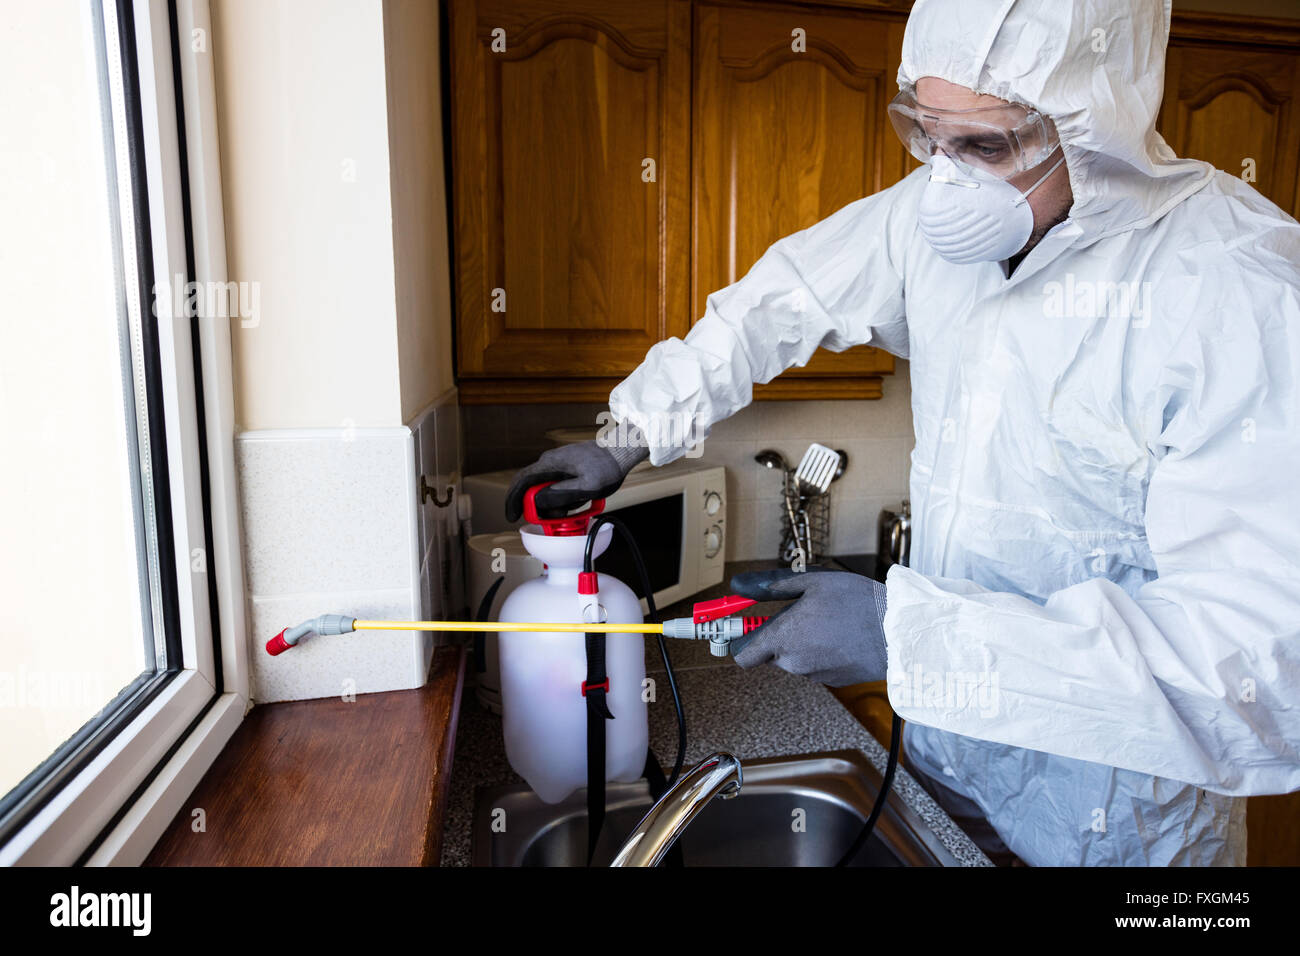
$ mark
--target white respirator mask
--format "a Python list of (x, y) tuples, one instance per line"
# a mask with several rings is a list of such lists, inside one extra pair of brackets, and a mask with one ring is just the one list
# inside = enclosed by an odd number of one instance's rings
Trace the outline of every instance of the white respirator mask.
[(935, 153), (930, 160), (931, 172), (919, 205), (919, 227), (924, 237), (941, 257), (955, 265), (1008, 259), (1022, 249), (1033, 232), (1034, 216), (1027, 199), (1065, 160), (1064, 155), (1024, 193), (1004, 180), (972, 166), (964, 170), (943, 153)]

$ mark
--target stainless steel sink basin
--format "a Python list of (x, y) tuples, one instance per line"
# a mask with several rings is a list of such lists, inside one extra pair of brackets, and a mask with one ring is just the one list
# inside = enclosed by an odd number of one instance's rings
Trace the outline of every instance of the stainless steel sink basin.
[[(860, 831), (878, 792), (882, 777), (859, 751), (848, 750), (796, 756), (743, 761), (744, 784), (738, 797), (711, 802), (679, 840), (686, 866), (832, 866)], [(472, 859), (475, 866), (582, 866), (586, 864), (586, 820), (584, 791), (559, 804), (546, 805), (527, 787), (521, 785), (479, 790), (473, 818)], [(927, 825), (892, 792), (870, 840), (853, 863), (858, 866), (954, 866), (957, 862)], [(607, 790), (607, 814), (593, 865), (608, 865), (625, 837), (652, 805), (647, 786), (642, 780), (635, 784), (611, 784)]]

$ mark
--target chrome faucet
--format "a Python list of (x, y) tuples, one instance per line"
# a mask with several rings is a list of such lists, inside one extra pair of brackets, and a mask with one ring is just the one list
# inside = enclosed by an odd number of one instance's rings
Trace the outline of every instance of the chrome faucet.
[(692, 821), (715, 796), (729, 799), (739, 794), (742, 783), (742, 768), (738, 758), (727, 752), (718, 752), (710, 756), (678, 780), (676, 784), (659, 799), (634, 829), (610, 865), (616, 867), (656, 867), (676, 840)]

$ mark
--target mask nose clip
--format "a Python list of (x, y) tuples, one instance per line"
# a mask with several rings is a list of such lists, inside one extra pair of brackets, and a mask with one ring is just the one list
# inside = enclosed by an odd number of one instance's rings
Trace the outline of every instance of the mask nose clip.
[(980, 184), (975, 181), (958, 179), (951, 177), (932, 173), (929, 181), (944, 184), (968, 188), (976, 189), (980, 188)]
[[(970, 178), (959, 178), (956, 174), (959, 170), (955, 162), (945, 153), (941, 150), (937, 150), (932, 156), (930, 165), (931, 169), (929, 180), (931, 182), (974, 189), (980, 189), (980, 184), (977, 180)], [(944, 164), (942, 168), (937, 167), (941, 159)]]

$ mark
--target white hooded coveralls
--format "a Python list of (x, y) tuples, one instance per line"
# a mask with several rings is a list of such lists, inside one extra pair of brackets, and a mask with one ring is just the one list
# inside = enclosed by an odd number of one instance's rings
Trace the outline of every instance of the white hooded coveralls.
[[(1162, 92), (1170, 4), (1156, 0), (918, 0), (907, 26), (899, 85), (932, 76), (1042, 110), (1058, 126), (1074, 196), (1073, 208), (1007, 278), (1003, 263), (948, 264), (918, 234), (916, 211), (927, 168), (773, 245), (743, 279), (709, 297), (707, 312), (686, 337), (660, 343), (610, 397), (613, 415), (653, 435), (656, 416), (693, 418), (702, 432), (750, 402), (753, 386), (808, 361), (818, 347), (837, 350), (868, 343), (909, 359), (915, 432), (910, 488), (914, 520), (910, 567), (889, 571), (885, 624), (890, 702), (908, 722), (909, 761), (978, 807), (1008, 847), (1030, 864), (1241, 864), (1245, 856), (1244, 795), (1300, 790), (1300, 225), (1237, 178), (1174, 154), (1154, 129)], [(651, 462), (671, 461), (681, 449), (656, 447)]]

